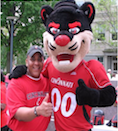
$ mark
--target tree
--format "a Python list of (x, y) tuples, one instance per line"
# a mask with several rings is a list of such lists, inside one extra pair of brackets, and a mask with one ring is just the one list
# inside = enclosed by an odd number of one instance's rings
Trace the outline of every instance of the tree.
[[(108, 1), (100, 0), (93, 0), (93, 2), (97, 11), (96, 10), (97, 14), (96, 12), (97, 16), (97, 18), (99, 18), (96, 24), (98, 26), (94, 26), (93, 30), (94, 38), (99, 40), (103, 40), (106, 43), (111, 47), (116, 47), (117, 45), (117, 43), (112, 41), (113, 40), (117, 40), (118, 38), (117, 39), (118, 28), (117, 21), (118, 9), (118, 5), (116, 4), (116, 0), (106, 0)], [(111, 35), (112, 33), (112, 38), (109, 37), (106, 41), (104, 32), (106, 31), (110, 32)]]
[[(9, 59), (10, 53), (10, 22), (11, 21), (7, 20), (7, 16), (16, 16), (19, 18), (16, 20), (14, 20), (14, 26), (13, 37), (14, 35), (13, 42), (13, 58), (15, 58), (15, 56), (18, 56), (18, 60), (21, 62), (20, 58), (23, 59), (24, 57), (24, 60), (26, 56), (23, 57), (22, 55), (26, 54), (26, 52), (31, 43), (32, 45), (37, 44), (43, 47), (42, 40), (42, 35), (45, 30), (40, 17), (40, 10), (42, 5), (44, 5), (48, 4), (52, 6), (55, 4), (55, 1), (50, 1), (48, 2), (44, 0), (45, 1), (2, 1), (1, 4), (1, 9), (2, 13), (1, 18), (1, 24), (2, 28), (1, 35), (1, 68), (4, 69), (6, 68), (6, 64), (7, 66), (7, 72), (9, 72), (10, 58)], [(23, 63), (16, 63), (19, 64), (25, 64)]]

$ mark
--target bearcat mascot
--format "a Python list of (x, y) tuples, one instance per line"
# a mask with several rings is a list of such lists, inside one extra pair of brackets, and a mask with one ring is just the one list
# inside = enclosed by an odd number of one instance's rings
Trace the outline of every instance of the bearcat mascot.
[[(64, 0), (59, 2), (55, 5), (54, 9), (47, 5), (44, 5), (41, 10), (41, 17), (44, 24), (46, 28), (46, 32), (43, 34), (43, 38), (44, 46), (49, 56), (44, 65), (44, 68), (42, 72), (45, 77), (49, 78), (50, 83), (51, 87), (51, 99), (53, 104), (55, 124), (56, 131), (87, 131), (91, 130), (92, 126), (90, 122), (90, 112), (93, 107), (102, 107), (111, 106), (115, 102), (116, 96), (115, 88), (111, 84), (107, 76), (104, 68), (101, 63), (95, 60), (91, 60), (87, 62), (83, 59), (89, 51), (90, 46), (93, 36), (91, 26), (93, 20), (95, 15), (95, 9), (93, 4), (89, 2), (86, 2), (80, 7), (76, 4), (74, 0)], [(14, 70), (10, 76), (10, 78), (16, 78), (26, 73), (26, 69), (25, 66), (17, 66)]]

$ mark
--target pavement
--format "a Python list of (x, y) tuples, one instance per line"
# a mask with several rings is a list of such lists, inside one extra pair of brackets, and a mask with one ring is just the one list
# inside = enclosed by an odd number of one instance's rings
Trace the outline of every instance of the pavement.
[[(117, 106), (115, 106), (115, 103), (114, 105), (109, 107), (100, 108), (96, 107), (98, 108), (93, 108), (91, 111), (91, 119), (93, 115), (93, 114), (96, 109), (101, 109), (104, 113), (105, 118), (104, 123), (104, 125), (100, 126), (93, 126), (95, 127), (91, 130), (93, 131), (116, 131), (117, 130), (118, 131), (118, 128), (112, 127), (110, 127), (106, 126), (106, 122), (107, 122), (112, 119), (113, 116), (116, 115), (118, 110), (117, 111)], [(54, 121), (54, 117), (52, 114), (51, 120), (46, 131), (55, 131)]]

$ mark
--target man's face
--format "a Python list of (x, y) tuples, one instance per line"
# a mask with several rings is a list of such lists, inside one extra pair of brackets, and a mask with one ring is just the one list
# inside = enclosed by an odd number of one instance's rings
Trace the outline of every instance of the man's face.
[(27, 74), (35, 78), (39, 78), (41, 71), (42, 71), (44, 58), (43, 57), (40, 53), (35, 53), (32, 57), (28, 56), (26, 60), (27, 72)]

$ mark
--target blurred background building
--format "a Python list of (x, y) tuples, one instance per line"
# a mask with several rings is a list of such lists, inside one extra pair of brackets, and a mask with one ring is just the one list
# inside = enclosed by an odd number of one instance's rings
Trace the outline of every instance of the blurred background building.
[[(102, 0), (90, 0), (88, 1), (92, 1), (95, 6), (96, 9), (96, 13), (95, 18), (92, 24), (93, 33), (94, 35), (94, 39), (92, 43), (90, 49), (90, 51), (87, 56), (86, 54), (85, 60), (95, 59), (100, 61), (104, 66), (106, 70), (111, 69), (113, 74), (114, 71), (116, 74), (117, 70), (117, 66), (118, 67), (117, 63), (118, 57), (117, 53), (118, 45), (118, 0), (110, 0), (106, 1)], [(88, 0), (76, 0), (77, 4), (79, 5), (83, 4), (83, 3)]]

